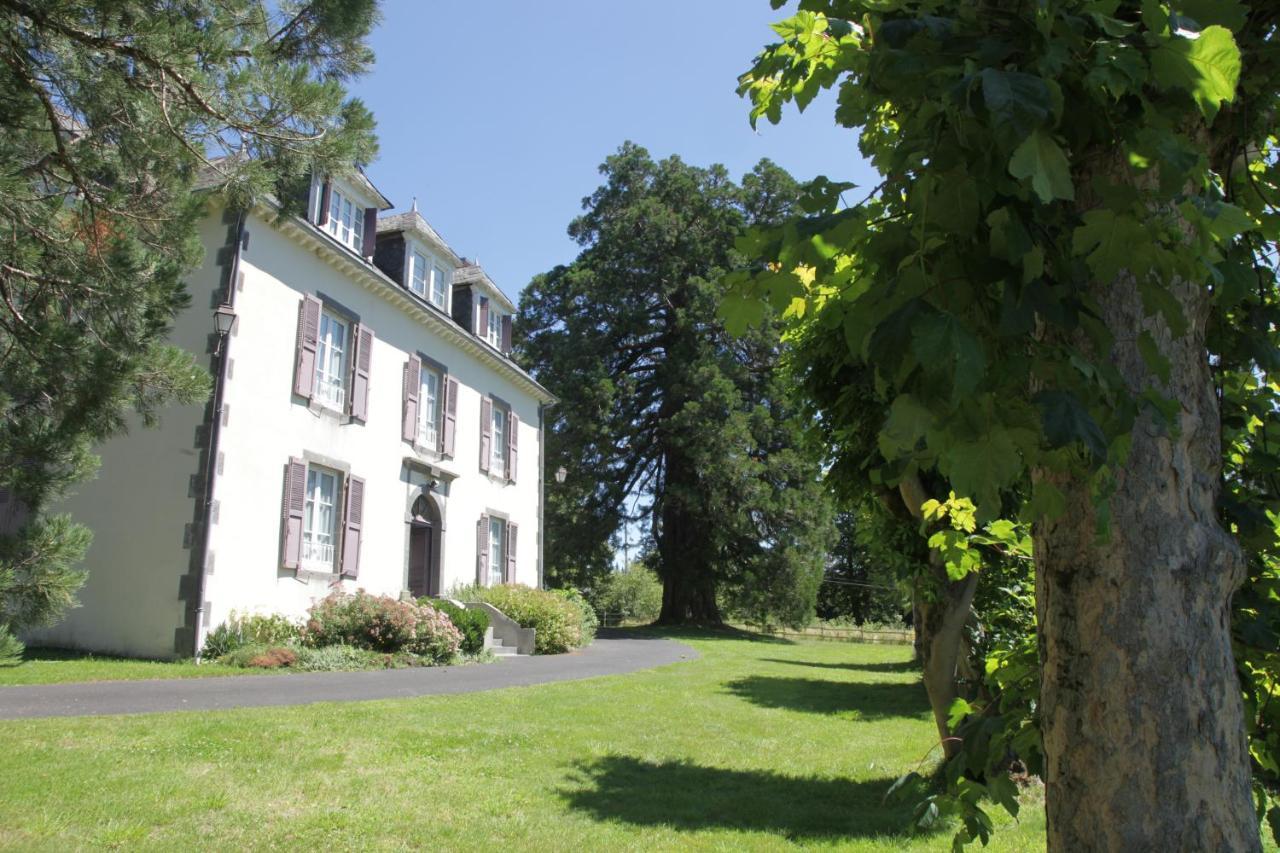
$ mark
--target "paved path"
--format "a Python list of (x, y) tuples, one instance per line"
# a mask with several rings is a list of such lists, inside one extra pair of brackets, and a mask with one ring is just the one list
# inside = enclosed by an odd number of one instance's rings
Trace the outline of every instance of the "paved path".
[(0, 687), (0, 719), (209, 710), (249, 707), (298, 705), (319, 702), (404, 698), (438, 694), (455, 694), (627, 673), (696, 658), (698, 653), (686, 645), (670, 640), (606, 632), (587, 648), (565, 655), (507, 658), (491, 664), (340, 673), (237, 676)]

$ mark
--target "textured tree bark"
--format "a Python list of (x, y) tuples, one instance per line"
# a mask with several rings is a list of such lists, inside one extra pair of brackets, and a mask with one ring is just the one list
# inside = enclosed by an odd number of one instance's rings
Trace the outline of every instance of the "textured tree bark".
[(704, 544), (706, 538), (695, 529), (682, 503), (685, 495), (695, 493), (692, 480), (696, 475), (678, 450), (671, 450), (665, 456), (665, 492), (657, 511), (660, 517), (660, 532), (657, 536), (660, 575), (663, 582), (663, 600), (657, 624), (666, 625), (701, 625), (718, 626), (723, 623), (716, 599), (715, 579), (708, 561)]
[(1104, 321), (1117, 340), (1109, 356), (1134, 392), (1158, 385), (1137, 349), (1139, 331), (1149, 329), (1172, 364), (1171, 381), (1162, 390), (1181, 405), (1178, 433), (1163, 432), (1147, 415), (1137, 420), (1127, 461), (1117, 470), (1117, 489), (1110, 498), (1110, 540), (1099, 541), (1091, 492), (1085, 479), (1042, 470), (1032, 476), (1056, 484), (1068, 498), (1061, 518), (1037, 523), (1034, 530), (1037, 605), (1042, 665), (1042, 727), (1046, 758), (1048, 850), (1055, 851), (1106, 850), (1260, 850), (1260, 840), (1253, 810), (1241, 696), (1233, 665), (1229, 631), (1229, 598), (1243, 578), (1243, 560), (1236, 542), (1220, 527), (1216, 511), (1220, 473), (1219, 413), (1205, 349), (1207, 294), (1195, 283), (1173, 287), (1191, 326), (1187, 334), (1174, 340), (1162, 320), (1146, 317), (1137, 288), (1129, 277), (1092, 289)]
[(915, 609), (919, 622), (916, 629), (917, 645), (925, 686), (945, 757), (950, 758), (959, 751), (961, 743), (952, 737), (948, 722), (950, 706), (958, 696), (957, 675), (963, 646), (962, 631), (971, 614), (971, 607), (978, 576), (972, 573), (961, 581), (948, 581), (944, 567), (939, 565), (934, 553), (929, 560), (936, 600), (930, 600), (918, 580), (914, 594), (917, 602)]
[[(958, 696), (957, 675), (961, 660), (963, 629), (971, 614), (972, 601), (977, 585), (977, 574), (971, 574), (959, 582), (949, 580), (941, 556), (935, 551), (930, 551), (927, 575), (917, 578), (913, 586), (913, 624), (915, 635), (915, 650), (922, 667), (923, 679), (945, 757), (949, 758), (958, 752), (961, 743), (952, 738), (948, 722), (950, 706)], [(918, 478), (911, 474), (899, 484), (899, 496), (910, 515), (918, 520), (923, 518), (921, 508), (928, 496)]]

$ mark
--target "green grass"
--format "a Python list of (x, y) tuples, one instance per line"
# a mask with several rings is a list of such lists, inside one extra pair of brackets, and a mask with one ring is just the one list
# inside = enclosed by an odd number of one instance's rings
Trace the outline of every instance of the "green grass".
[[(57, 850), (88, 847), (189, 848), (215, 841), (222, 848), (617, 850), (774, 850), (793, 846), (875, 851), (948, 850), (950, 830), (923, 835), (908, 832), (902, 807), (882, 807), (882, 794), (895, 777), (919, 764), (935, 738), (925, 698), (904, 647), (822, 643), (788, 643), (691, 633), (684, 638), (701, 652), (701, 659), (631, 675), (456, 696), (219, 712), (0, 722), (0, 847)], [(1043, 810), (1034, 792), (1027, 795), (1020, 825), (1004, 818), (989, 850), (1043, 850)]]
[(263, 671), (208, 663), (196, 664), (191, 660), (168, 662), (131, 659), (62, 649), (28, 648), (21, 663), (15, 666), (0, 666), (0, 686), (115, 680), (140, 680), (252, 674)]

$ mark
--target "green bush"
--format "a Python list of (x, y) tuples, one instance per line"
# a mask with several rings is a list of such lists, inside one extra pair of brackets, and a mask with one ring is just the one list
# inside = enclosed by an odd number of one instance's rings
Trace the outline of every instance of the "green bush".
[(625, 569), (609, 574), (604, 580), (596, 597), (596, 603), (602, 613), (619, 616), (624, 619), (651, 621), (658, 619), (661, 608), (663, 591), (662, 583), (657, 574), (643, 564), (634, 564)]
[(0, 626), (0, 666), (16, 666), (24, 660), (25, 645), (14, 636), (7, 627)]
[(233, 611), (227, 621), (219, 625), (208, 634), (201, 650), (201, 657), (207, 659), (219, 659), (247, 645), (282, 646), (296, 643), (300, 640), (301, 628), (295, 622), (280, 614), (239, 616)]
[(486, 632), (490, 624), (488, 613), (483, 610), (462, 608), (448, 601), (427, 599), (419, 599), (419, 602), (429, 604), (444, 613), (461, 633), (463, 638), (460, 648), (462, 652), (474, 655), (483, 651)]
[(580, 620), (581, 641), (579, 645), (588, 645), (594, 640), (599, 624), (599, 620), (594, 609), (582, 592), (574, 588), (566, 588), (551, 591), (578, 609)]
[(386, 667), (389, 655), (347, 645), (332, 645), (319, 647), (303, 647), (298, 649), (296, 662), (290, 668), (303, 672), (356, 671)]
[(455, 589), (453, 597), (469, 601), (478, 601), (490, 604), (523, 627), (535, 629), (535, 654), (553, 654), (567, 652), (584, 644), (585, 615), (575, 603), (553, 592), (531, 588), (523, 585), (501, 585), (490, 587), (469, 586)]
[(355, 594), (335, 592), (311, 607), (303, 635), (304, 641), (311, 646), (347, 645), (384, 653), (407, 652), (425, 657), (435, 662), (444, 662), (454, 658), (461, 644), (462, 635), (444, 614), (427, 604), (399, 600), (386, 596), (373, 596), (359, 589)]
[(252, 663), (272, 651), (273, 647), (266, 644), (249, 643), (241, 645), (228, 652), (217, 657), (217, 662), (225, 665), (245, 668), (261, 665)]

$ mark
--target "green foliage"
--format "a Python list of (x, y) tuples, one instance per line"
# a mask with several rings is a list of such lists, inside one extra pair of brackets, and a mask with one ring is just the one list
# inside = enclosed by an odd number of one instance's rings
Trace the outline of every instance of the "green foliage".
[[(1275, 4), (1072, 0), (993, 10), (983, 5), (931, 0), (804, 0), (740, 81), (753, 117), (777, 122), (789, 101), (804, 109), (822, 89), (837, 89), (836, 122), (859, 131), (861, 149), (884, 179), (862, 202), (844, 208), (822, 178), (812, 185), (805, 217), (747, 235), (739, 245), (760, 261), (722, 304), (726, 322), (743, 326), (761, 316), (760, 302), (789, 313), (802, 378), (835, 456), (831, 472), (883, 496), (915, 477), (935, 496), (952, 490), (976, 503), (975, 527), (999, 518), (1055, 519), (1069, 506), (1061, 483), (1096, 499), (1098, 535), (1105, 541), (1114, 477), (1140, 418), (1154, 430), (1184, 428), (1175, 395), (1217, 398), (1223, 425), (1223, 513), (1247, 551), (1250, 577), (1234, 601), (1233, 632), (1250, 721), (1251, 752), (1264, 779), (1277, 765), (1276, 704), (1275, 532), (1264, 511), (1276, 512), (1276, 370), (1280, 365), (1274, 247), (1280, 236), (1280, 168), (1274, 123), (1280, 90)], [(987, 696), (957, 719), (967, 741), (946, 793), (922, 808), (922, 820), (950, 809), (964, 818), (959, 844), (988, 837), (981, 797), (1009, 800), (994, 753), (1011, 750), (1033, 767), (1035, 657), (1024, 622), (1002, 609), (984, 576), (1003, 544), (980, 543), (979, 603), (1001, 614), (1001, 636), (987, 644)], [(1210, 375), (1179, 376), (1172, 371), (1167, 341), (1204, 330)], [(971, 532), (954, 528), (931, 533), (956, 577), (974, 568)], [(1130, 288), (1141, 307), (1129, 324), (1105, 325), (1096, 294)], [(1009, 600), (1026, 600), (1030, 583), (1004, 586)], [(983, 737), (1000, 747), (983, 757)], [(986, 530), (993, 541), (1014, 529)]]
[[(586, 618), (583, 608), (574, 601), (552, 591), (535, 589), (522, 585), (499, 585), (490, 587), (476, 586), (457, 587), (450, 595), (461, 600), (486, 602), (525, 628), (535, 628), (535, 654), (556, 654), (571, 651), (588, 642)], [(594, 631), (595, 616), (592, 612), (590, 631)]]
[(245, 646), (277, 646), (297, 644), (301, 641), (302, 630), (300, 625), (280, 614), (242, 616), (232, 612), (227, 620), (208, 633), (201, 649), (201, 659), (218, 659)]
[[(0, 484), (18, 508), (0, 528), (6, 555), (0, 575), (11, 569), (25, 587), (42, 586), (50, 593), (35, 605), (50, 619), (72, 602), (78, 575), (70, 571), (70, 546), (57, 554), (42, 549), (51, 524), (80, 547), (87, 535), (45, 514), (46, 509), (96, 470), (95, 446), (133, 424), (152, 425), (167, 403), (199, 403), (209, 392), (209, 374), (196, 358), (165, 343), (174, 318), (190, 302), (181, 279), (201, 261), (196, 223), (206, 212), (206, 200), (192, 192), (201, 173), (238, 209), (269, 194), (293, 201), (282, 189), (314, 168), (337, 172), (376, 153), (371, 115), (358, 101), (347, 99), (343, 84), (372, 63), (364, 39), (377, 16), (376, 0), (329, 0), (319, 3), (195, 0), (145, 3), (90, 0), (12, 0), (0, 8), (0, 42), (5, 45), (0, 77), (0, 220), (12, 236), (0, 249)], [(0, 609), (29, 607), (0, 593)]]
[(445, 614), (462, 635), (460, 651), (467, 654), (475, 655), (483, 651), (486, 632), (490, 624), (488, 613), (482, 610), (459, 607), (451, 602), (444, 600), (426, 598), (419, 599), (419, 603), (431, 606)]
[[(1128, 389), (1105, 357), (1114, 332), (1101, 327), (1083, 303), (1089, 272), (1104, 282), (1132, 273), (1149, 314), (1161, 316), (1176, 335), (1187, 323), (1171, 287), (1177, 278), (1221, 282), (1228, 254), (1272, 283), (1269, 262), (1254, 250), (1279, 227), (1260, 188), (1274, 184), (1273, 140), (1266, 122), (1251, 116), (1274, 96), (1275, 62), (1260, 62), (1251, 83), (1241, 82), (1241, 52), (1261, 47), (1271, 32), (1256, 21), (1236, 32), (1182, 15), (1171, 28), (1168, 6), (1067, 2), (1042, 13), (1016, 13), (998, 26), (978, 6), (905, 1), (888, 3), (806, 3), (740, 82), (753, 103), (752, 118), (780, 119), (782, 105), (794, 99), (802, 108), (817, 88), (839, 89), (838, 123), (861, 128), (862, 149), (886, 179), (861, 206), (838, 211), (829, 197), (806, 220), (750, 237), (761, 259), (778, 265), (737, 282), (736, 297), (721, 309), (731, 314), (752, 295), (779, 308), (805, 302), (796, 315), (847, 345), (846, 359), (866, 359), (880, 397), (895, 415), (882, 425), (884, 464), (876, 473), (891, 483), (905, 467), (940, 471), (990, 519), (1000, 514), (1002, 496), (1032, 467), (1084, 472), (1097, 480), (1100, 495), (1139, 412), (1161, 406), (1161, 396)], [(1213, 160), (1173, 127), (1200, 117), (1228, 146)], [(939, 186), (968, 186), (981, 188), (956, 217), (936, 198)], [(1085, 166), (1091, 157), (1118, 153), (1124, 158), (1101, 174)], [(1160, 354), (1152, 339), (1143, 347), (1159, 373)], [(1062, 203), (1083, 193), (1093, 200), (1082, 208)], [(909, 422), (900, 403), (914, 400)], [(1031, 389), (1041, 388), (1039, 413)], [(1244, 167), (1232, 166), (1246, 148)]]
[(297, 660), (288, 666), (292, 671), (307, 672), (358, 671), (383, 669), (410, 668), (448, 662), (405, 652), (392, 653), (378, 652), (346, 645), (330, 645), (319, 647), (302, 647), (295, 649)]
[(0, 667), (15, 666), (22, 663), (25, 650), (25, 645), (12, 634), (8, 628), (0, 627)]
[(653, 621), (659, 616), (662, 599), (662, 584), (656, 573), (643, 563), (634, 563), (624, 569), (612, 572), (601, 581), (594, 599), (597, 607), (604, 614), (617, 615), (624, 619), (633, 620)]
[(402, 651), (426, 657), (437, 662), (447, 662), (455, 656), (462, 642), (462, 635), (447, 616), (426, 603), (403, 601), (386, 596), (375, 596), (359, 590), (353, 594), (336, 591), (310, 608), (302, 636), (303, 642), (310, 646), (349, 645), (374, 651), (392, 653)]
[(800, 444), (800, 423), (779, 369), (778, 336), (772, 329), (734, 339), (716, 319), (716, 306), (725, 293), (721, 274), (745, 265), (734, 243), (748, 225), (778, 222), (793, 209), (799, 191), (788, 174), (765, 160), (735, 185), (722, 166), (692, 167), (674, 156), (656, 163), (644, 149), (627, 142), (600, 167), (604, 178), (568, 231), (583, 249), (574, 261), (535, 278), (522, 295), (517, 345), (522, 361), (559, 399), (546, 424), (546, 466), (568, 470), (566, 482), (548, 490), (546, 518), (547, 579), (550, 585), (592, 587), (612, 569), (611, 539), (625, 523), (647, 522), (653, 533), (649, 561), (668, 587), (666, 620), (718, 623), (717, 593), (749, 595), (763, 584), (773, 591), (752, 606), (775, 602), (788, 613), (811, 608), (823, 547), (829, 539), (829, 517), (814, 456)]
[(588, 645), (594, 640), (599, 625), (599, 621), (595, 609), (580, 590), (572, 588), (550, 590), (551, 592), (566, 601), (578, 611), (581, 636), (580, 645)]
[(16, 633), (26, 628), (50, 624), (76, 602), (75, 595), (84, 582), (85, 574), (76, 568), (93, 540), (89, 529), (72, 522), (68, 515), (56, 515), (37, 519), (25, 525), (16, 535), (0, 536), (0, 634)]

